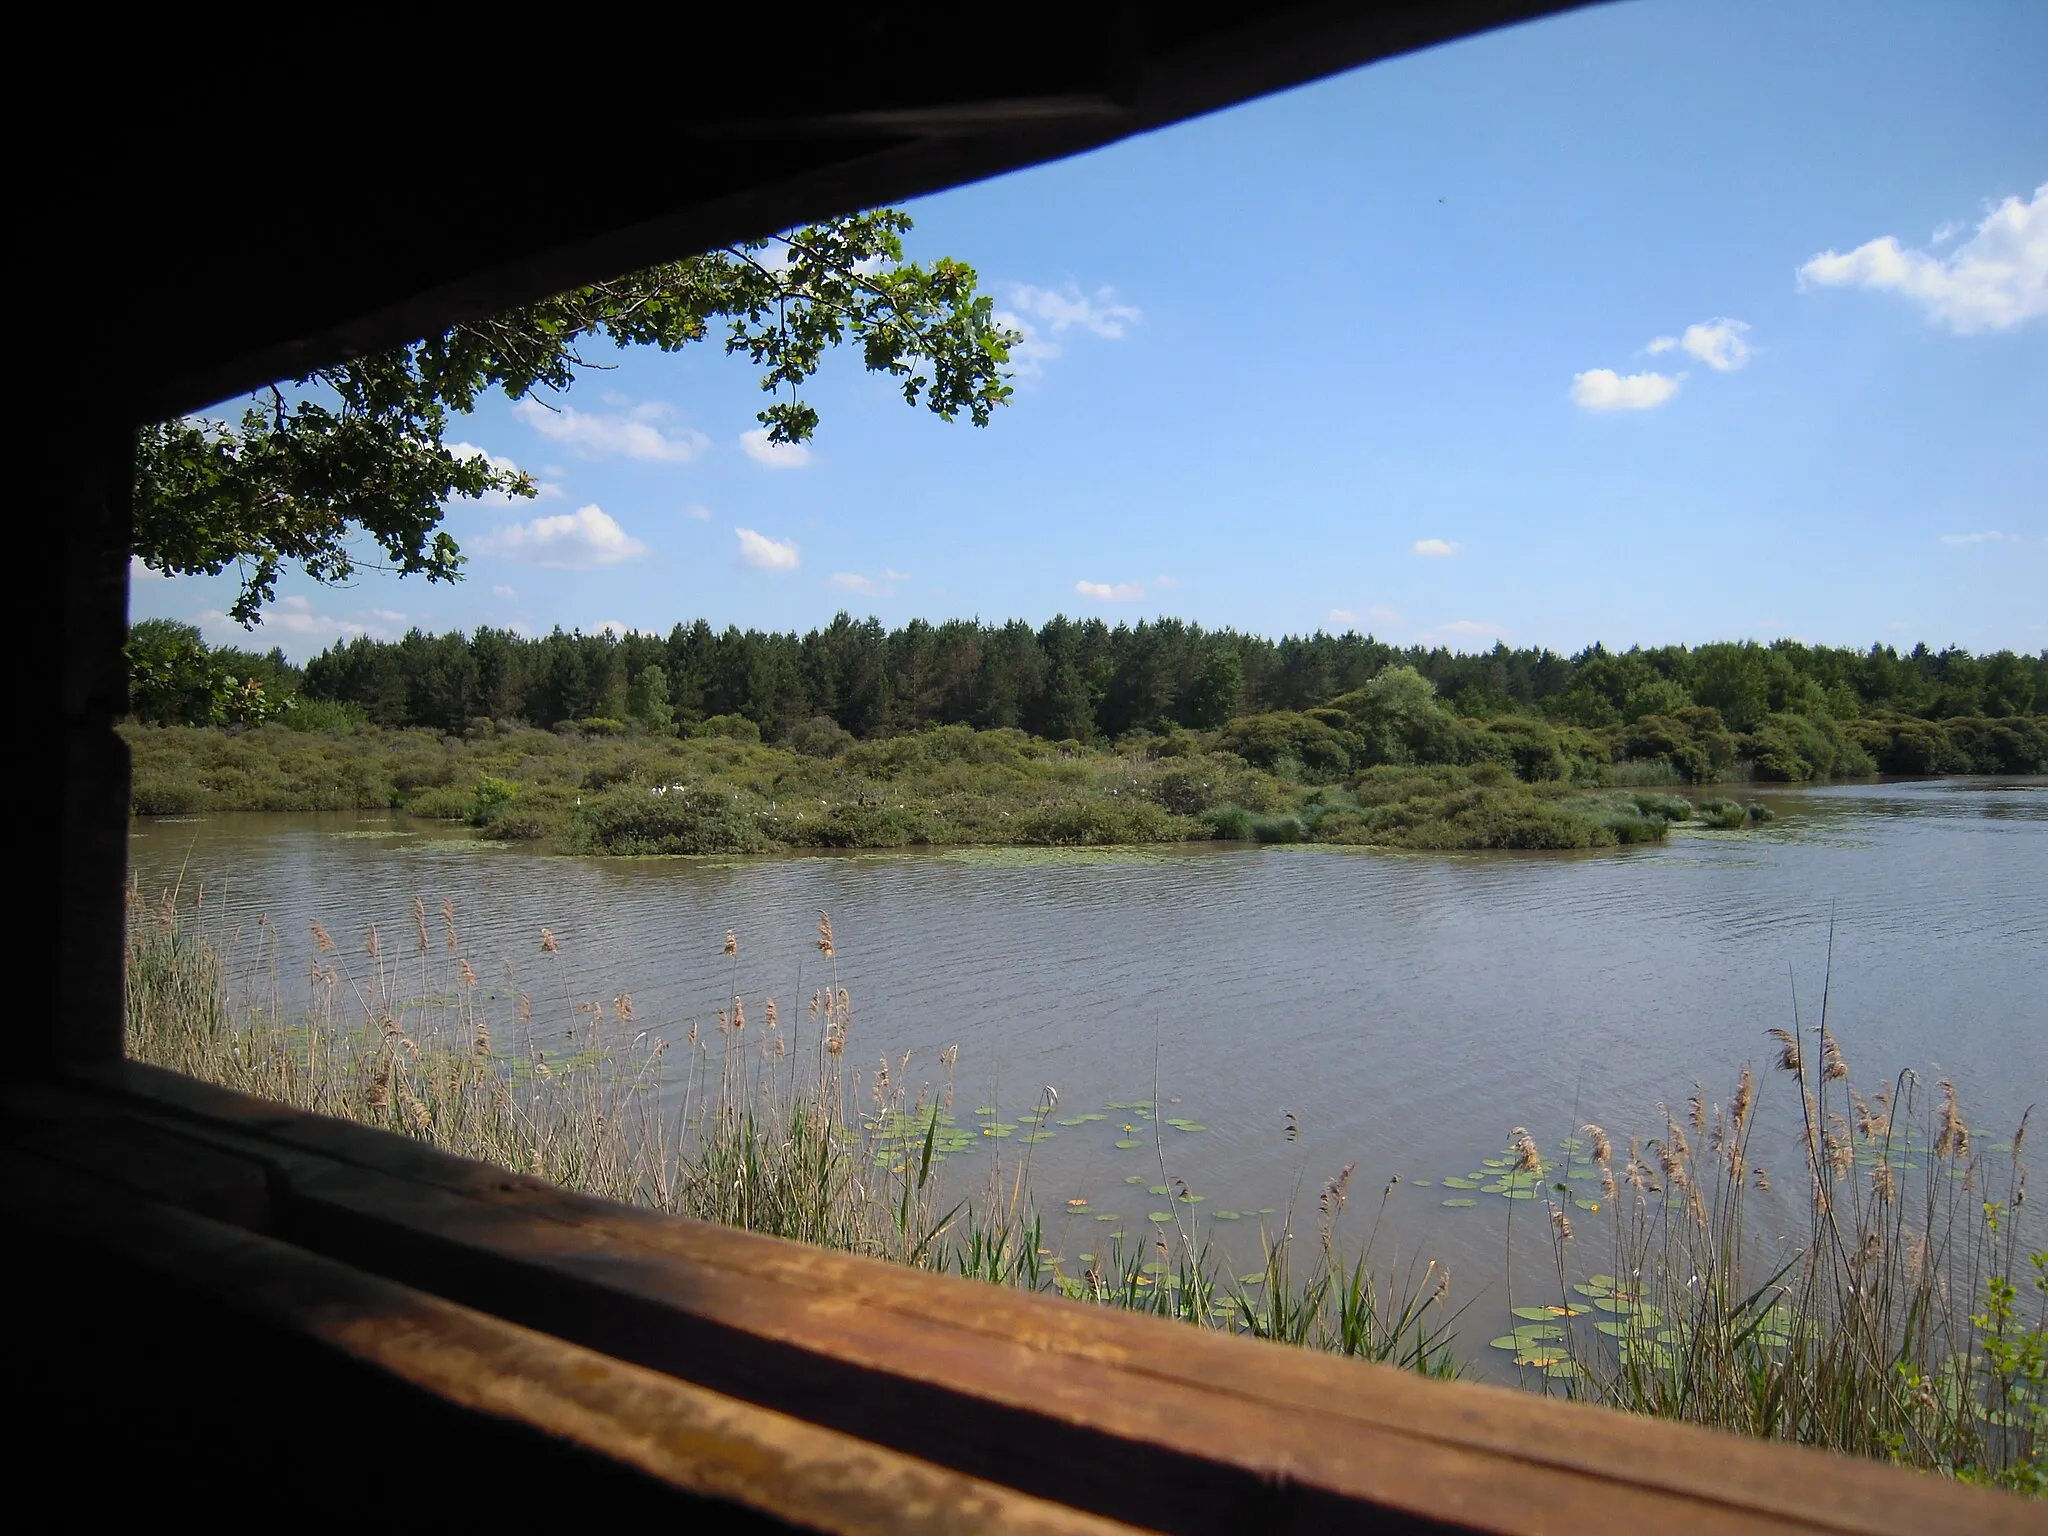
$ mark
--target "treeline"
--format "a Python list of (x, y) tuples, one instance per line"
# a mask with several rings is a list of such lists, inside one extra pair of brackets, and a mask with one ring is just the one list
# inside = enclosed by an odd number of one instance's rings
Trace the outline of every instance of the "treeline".
[[(1601, 782), (1609, 765), (1662, 765), (1673, 779), (1815, 779), (1867, 773), (2032, 772), (2048, 770), (2048, 654), (1812, 647), (1790, 641), (1560, 653), (1499, 645), (1481, 654), (1394, 645), (1354, 633), (1265, 638), (1168, 619), (1121, 626), (1059, 618), (1047, 624), (914, 621), (894, 631), (844, 615), (804, 635), (678, 625), (667, 635), (560, 632), (533, 639), (497, 629), (341, 643), (295, 669), (281, 655), (207, 650), (188, 627), (154, 621), (136, 627), (134, 710), (145, 724), (258, 724), (276, 714), (303, 730), (361, 723), (461, 735), (518, 724), (591, 735), (726, 736), (785, 745), (815, 756), (940, 725), (1021, 730), (1042, 740), (1101, 746), (1185, 731), (1213, 734), (1248, 761), (1297, 761), (1320, 776), (1386, 763), (1512, 762), (1518, 778)], [(1397, 669), (1430, 684), (1429, 729), (1368, 743), (1330, 709)]]
[(1322, 707), (1397, 664), (1414, 668), (1461, 715), (1482, 718), (1513, 712), (1598, 730), (1692, 707), (1716, 709), (1728, 729), (1748, 732), (1773, 713), (1850, 720), (1869, 715), (2008, 718), (2048, 712), (2048, 654), (1975, 656), (1964, 650), (1837, 649), (1784, 641), (1609, 651), (1597, 645), (1569, 658), (1547, 649), (1504, 647), (1480, 653), (1392, 645), (1354, 633), (1265, 638), (1166, 619), (1121, 625), (1059, 617), (1046, 624), (914, 621), (896, 630), (844, 615), (803, 635), (679, 624), (666, 635), (556, 632), (534, 639), (495, 629), (342, 644), (311, 660), (297, 686), (306, 697), (358, 706), (371, 723), (461, 732), (479, 718), (549, 727), (594, 720), (683, 729), (716, 716), (742, 717), (772, 742), (821, 717), (861, 740), (898, 735), (934, 724), (1019, 728), (1049, 740), (1102, 741), (1166, 727), (1215, 728), (1238, 716)]

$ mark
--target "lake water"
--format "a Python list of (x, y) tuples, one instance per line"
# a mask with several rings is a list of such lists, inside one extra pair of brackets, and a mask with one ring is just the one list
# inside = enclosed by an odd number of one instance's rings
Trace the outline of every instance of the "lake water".
[[(1831, 1021), (1860, 1086), (1881, 1087), (1902, 1067), (1955, 1082), (1978, 1134), (2001, 1137), (2048, 1087), (2048, 778), (1901, 782), (1755, 793), (1778, 820), (1743, 833), (1677, 832), (1668, 845), (1587, 855), (1420, 855), (1304, 848), (1109, 851), (1080, 858), (1003, 851), (728, 860), (581, 861), (459, 844), (445, 827), (386, 815), (229, 815), (136, 825), (131, 866), (146, 896), (176, 882), (203, 895), (209, 931), (276, 923), (285, 977), (304, 976), (314, 918), (357, 954), (369, 923), (409, 946), (413, 897), (453, 901), (466, 952), (502, 1001), (504, 967), (529, 987), (541, 976), (541, 928), (553, 930), (570, 993), (593, 998), (631, 992), (638, 1026), (681, 1040), (693, 1020), (706, 1029), (729, 991), (725, 931), (739, 934), (738, 984), (754, 1021), (769, 994), (798, 1034), (809, 1026), (800, 1002), (825, 976), (812, 942), (819, 910), (830, 911), (855, 1015), (847, 1060), (865, 1070), (911, 1051), (910, 1080), (940, 1079), (939, 1051), (957, 1043), (960, 1118), (987, 1104), (1012, 1122), (1051, 1084), (1062, 1117), (1105, 1114), (1031, 1148), (1033, 1185), (1049, 1210), (1084, 1198), (1087, 1214), (1054, 1220), (1050, 1239), (1070, 1253), (1100, 1245), (1087, 1215), (1115, 1212), (1141, 1230), (1163, 1159), (1149, 1121), (1105, 1106), (1160, 1096), (1162, 1113), (1204, 1128), (1161, 1131), (1166, 1175), (1254, 1223), (1215, 1230), (1254, 1255), (1256, 1211), (1285, 1208), (1298, 1171), (1309, 1217), (1322, 1179), (1355, 1162), (1351, 1219), (1361, 1232), (1389, 1175), (1402, 1174), (1382, 1237), (1475, 1275), (1498, 1273), (1506, 1201), (1445, 1209), (1436, 1179), (1474, 1169), (1520, 1124), (1548, 1145), (1590, 1119), (1617, 1135), (1660, 1130), (1659, 1100), (1681, 1106), (1697, 1081), (1724, 1102), (1742, 1061), (1767, 1062), (1765, 1029), (1815, 1017), (1833, 929)], [(1022, 1146), (990, 1140), (956, 1163), (1022, 1159)], [(1766, 1104), (1792, 1105), (1784, 1080), (1766, 1073)]]

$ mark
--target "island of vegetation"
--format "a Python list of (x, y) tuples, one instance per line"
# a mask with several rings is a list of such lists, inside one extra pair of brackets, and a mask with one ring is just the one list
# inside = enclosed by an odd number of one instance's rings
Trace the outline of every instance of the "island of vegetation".
[(1136, 844), (1211, 839), (1449, 849), (1578, 849), (1661, 839), (1676, 820), (1734, 828), (1767, 813), (1736, 798), (1673, 794), (1681, 786), (1911, 774), (2048, 772), (2048, 655), (1738, 643), (1560, 654), (1501, 646), (1480, 654), (1395, 647), (1355, 633), (1264, 638), (1165, 619), (1112, 627), (1098, 621), (911, 623), (895, 631), (844, 615), (803, 636), (679, 624), (668, 634), (411, 633), (392, 643), (360, 637), (294, 667), (280, 654), (209, 648), (192, 627), (155, 619), (136, 625), (131, 645), (134, 811), (145, 816), (236, 810), (389, 809), (465, 822), (485, 837), (592, 854), (736, 854), (791, 848)]

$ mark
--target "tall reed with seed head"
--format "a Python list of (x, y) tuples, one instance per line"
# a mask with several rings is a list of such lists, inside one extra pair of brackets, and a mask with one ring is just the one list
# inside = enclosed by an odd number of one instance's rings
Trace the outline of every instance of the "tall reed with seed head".
[(1584, 1238), (1610, 1273), (1596, 1286), (1569, 1286), (1565, 1244), (1574, 1237), (1562, 1200), (1551, 1200), (1562, 1304), (1593, 1295), (1605, 1327), (1568, 1329), (1576, 1377), (1567, 1390), (1629, 1410), (1895, 1461), (2040, 1494), (2048, 1442), (2048, 1253), (2029, 1254), (2032, 1296), (2023, 1301), (2014, 1280), (2021, 1260), (2011, 1213), (2026, 1203), (2025, 1118), (2001, 1166), (1979, 1160), (1951, 1080), (1931, 1107), (1910, 1071), (1882, 1090), (1860, 1094), (1824, 1009), (1807, 1051), (1800, 1030), (1771, 1029), (1776, 1071), (1790, 1093), (1804, 1159), (1806, 1231), (1793, 1246), (1762, 1241), (1749, 1201), (1771, 1187), (1752, 1151), (1760, 1084), (1746, 1065), (1725, 1109), (1696, 1094), (1687, 1107), (1693, 1138), (1669, 1115), (1650, 1168), (1633, 1147), (1619, 1188), (1605, 1169), (1611, 1141), (1597, 1126), (1584, 1127), (1603, 1180), (1602, 1220)]

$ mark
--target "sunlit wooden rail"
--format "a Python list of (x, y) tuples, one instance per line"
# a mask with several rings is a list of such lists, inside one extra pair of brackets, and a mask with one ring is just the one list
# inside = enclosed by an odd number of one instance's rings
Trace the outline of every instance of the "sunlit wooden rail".
[[(1381, 1367), (962, 1281), (577, 1196), (370, 1129), (291, 1110), (123, 1063), (3, 1092), (6, 1201), (38, 1240), (147, 1291), (169, 1290), (231, 1311), (291, 1347), (514, 1436), (525, 1459), (572, 1456), (713, 1509), (821, 1530), (1242, 1531), (1410, 1530), (1897, 1533), (2042, 1531), (2041, 1506), (1928, 1476), (1491, 1387), (1435, 1382)], [(65, 1329), (120, 1328), (119, 1317), (70, 1319)]]

